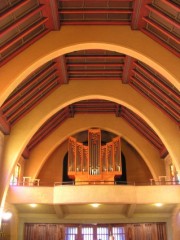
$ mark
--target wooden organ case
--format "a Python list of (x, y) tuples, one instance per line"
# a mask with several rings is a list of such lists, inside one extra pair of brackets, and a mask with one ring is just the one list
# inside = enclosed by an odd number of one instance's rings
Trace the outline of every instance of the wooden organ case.
[(101, 144), (101, 129), (88, 129), (88, 146), (84, 145), (85, 144), (78, 142), (74, 137), (69, 137), (68, 152), (68, 176), (72, 179), (79, 183), (83, 182), (94, 183), (104, 183), (105, 180), (111, 184), (114, 183), (114, 177), (122, 175), (121, 156), (121, 142), (119, 136), (112, 139), (112, 141), (107, 143), (104, 145)]

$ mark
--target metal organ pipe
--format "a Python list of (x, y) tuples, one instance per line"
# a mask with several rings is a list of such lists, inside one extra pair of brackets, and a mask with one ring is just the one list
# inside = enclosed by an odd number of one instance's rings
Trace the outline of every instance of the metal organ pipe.
[[(106, 176), (107, 179), (111, 178), (113, 179), (113, 175), (122, 175), (121, 158), (121, 147), (120, 136), (113, 138), (111, 142), (106, 143), (106, 145), (101, 146), (101, 129), (88, 129), (88, 146), (83, 145), (82, 143), (78, 143), (75, 138), (71, 137), (69, 139), (69, 143), (68, 152), (69, 150), (68, 159), (68, 171), (70, 176), (74, 175), (75, 179), (77, 174), (79, 179), (81, 175), (86, 176), (88, 181), (90, 175), (91, 176), (96, 175), (97, 177), (102, 176)], [(108, 173), (110, 177), (108, 177)]]

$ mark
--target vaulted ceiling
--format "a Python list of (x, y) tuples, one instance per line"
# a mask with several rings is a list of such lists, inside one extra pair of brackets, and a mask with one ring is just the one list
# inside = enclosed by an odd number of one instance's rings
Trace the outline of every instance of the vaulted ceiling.
[[(61, 31), (61, 25), (96, 25), (129, 25), (132, 30), (142, 32), (178, 57), (180, 56), (180, 49), (179, 40), (180, 34), (179, 30), (180, 25), (179, 0), (147, 0), (143, 1), (139, 0), (71, 0), (23, 0), (2, 0), (0, 6), (1, 17), (0, 26), (1, 32), (0, 47), (1, 45), (0, 55), (1, 67), (50, 31)], [(93, 80), (100, 81), (104, 79), (108, 81), (115, 80), (129, 85), (158, 108), (179, 126), (179, 92), (169, 81), (147, 65), (140, 61), (129, 56), (115, 52), (99, 49), (89, 50), (87, 49), (66, 54), (58, 57), (48, 62), (33, 72), (13, 91), (0, 108), (0, 129), (6, 134), (10, 134), (11, 128), (22, 118), (53, 91), (57, 88), (72, 81), (81, 80)], [(112, 114), (125, 120), (149, 141), (159, 152), (161, 157), (166, 156), (168, 152), (159, 137), (143, 119), (126, 107), (110, 101), (94, 99), (74, 103), (66, 107), (55, 114), (46, 122), (42, 126), (34, 135), (24, 150), (24, 157), (32, 149), (49, 134), (67, 119), (79, 113), (103, 113)]]

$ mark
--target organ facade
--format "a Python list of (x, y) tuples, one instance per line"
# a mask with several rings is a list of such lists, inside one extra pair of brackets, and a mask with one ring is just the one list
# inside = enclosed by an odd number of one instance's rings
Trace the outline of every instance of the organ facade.
[(100, 183), (106, 181), (110, 183), (114, 181), (114, 177), (122, 174), (121, 155), (121, 140), (119, 136), (112, 139), (112, 141), (107, 143), (103, 144), (101, 140), (101, 129), (88, 129), (88, 145), (79, 142), (73, 137), (69, 137), (68, 154), (68, 176), (72, 179), (74, 179), (76, 183), (86, 181), (90, 183), (92, 182), (95, 183), (96, 181)]

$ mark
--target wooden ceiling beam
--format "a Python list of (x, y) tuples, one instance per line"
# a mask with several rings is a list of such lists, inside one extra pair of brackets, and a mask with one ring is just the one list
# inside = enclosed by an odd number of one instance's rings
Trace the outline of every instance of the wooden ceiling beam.
[(179, 114), (176, 113), (173, 108), (172, 108), (163, 100), (157, 95), (153, 92), (146, 86), (141, 83), (140, 81), (135, 78), (131, 77), (131, 80), (130, 85), (136, 89), (139, 92), (153, 102), (154, 102), (157, 107), (164, 112), (174, 120), (175, 120), (177, 124), (177, 122), (179, 118)]
[(79, 70), (73, 69), (75, 70), (70, 70), (69, 69), (68, 74), (78, 74), (82, 75), (87, 74), (90, 76), (92, 75), (93, 77), (93, 74), (122, 74), (122, 70), (114, 70), (110, 69), (96, 70), (90, 70), (90, 71), (83, 69), (84, 70)]
[(31, 1), (29, 0), (25, 0), (20, 2), (18, 3), (17, 3), (9, 8), (3, 12), (1, 14), (1, 20), (2, 20), (8, 16), (12, 14), (16, 11), (18, 10), (29, 2)]
[(24, 44), (18, 48), (13, 50), (12, 52), (4, 56), (1, 62), (0, 63), (0, 67), (2, 66), (12, 59), (28, 47), (32, 45), (35, 42), (45, 35), (50, 31), (49, 29), (45, 29), (40, 33)]
[(160, 151), (160, 157), (164, 159), (168, 154), (168, 152), (165, 146), (162, 146), (161, 150)]
[(155, 41), (168, 50), (178, 57), (180, 58), (180, 54), (176, 48), (177, 47), (175, 47), (172, 45), (171, 45), (167, 42), (163, 40), (157, 35), (154, 34), (148, 30), (143, 28), (141, 28), (141, 32), (142, 32), (149, 37)]
[(33, 108), (49, 94), (57, 87), (60, 85), (56, 83), (59, 81), (55, 79), (52, 80), (54, 81), (49, 82), (38, 91), (39, 92), (27, 100), (27, 102), (23, 104), (24, 105), (18, 107), (18, 110), (14, 111), (10, 116), (7, 116), (8, 120), (9, 121), (13, 124), (18, 120), (21, 118), (28, 112)]
[(68, 75), (67, 71), (66, 60), (65, 56), (61, 56), (55, 59), (55, 60), (57, 64), (58, 68), (58, 71), (60, 79), (60, 83), (63, 84), (67, 84), (69, 82)]
[(140, 134), (146, 139), (160, 152), (161, 147), (162, 147), (161, 145), (156, 143), (152, 137), (147, 134), (146, 133), (146, 132), (142, 130), (142, 129), (139, 125), (134, 123), (127, 115), (125, 115), (122, 113), (121, 115), (123, 119), (125, 119), (130, 125), (132, 127)]
[(161, 88), (162, 89), (166, 90), (168, 92), (168, 96), (172, 96), (171, 95), (178, 100), (179, 98), (178, 90), (177, 90), (173, 87), (174, 88), (170, 88), (168, 85), (168, 81), (167, 79), (167, 84), (157, 77), (156, 74), (155, 70), (151, 70), (153, 71), (153, 73), (148, 71), (147, 69), (142, 66), (137, 62), (134, 62), (134, 64), (146, 77), (151, 79), (158, 84)]
[(61, 23), (58, 11), (58, 1), (56, 0), (48, 0), (47, 3), (48, 5), (49, 3), (51, 13), (50, 14), (52, 19), (53, 25), (53, 30), (59, 30), (60, 28)]
[(143, 17), (143, 20), (147, 23), (154, 27), (159, 31), (162, 33), (168, 38), (172, 39), (174, 41), (178, 44), (179, 44), (179, 38), (174, 35), (166, 30), (166, 29), (157, 24), (157, 23), (146, 17)]
[[(20, 109), (23, 102), (23, 107), (24, 109), (31, 98), (31, 96), (33, 96), (39, 93), (44, 86), (45, 85), (50, 83), (51, 85), (51, 80), (52, 76), (50, 73), (48, 76), (41, 81), (39, 82), (34, 86), (27, 91), (24, 91), (24, 88), (23, 90), (24, 94), (13, 103), (11, 107), (8, 108), (5, 112), (6, 116), (10, 115), (14, 112), (16, 111), (17, 113), (17, 110), (20, 106)], [(56, 70), (54, 70), (52, 74), (55, 74), (56, 72)]]
[(122, 83), (128, 83), (130, 79), (131, 74), (132, 74), (131, 70), (133, 69), (133, 64), (135, 60), (135, 59), (127, 55), (126, 55), (124, 63), (122, 78)]
[(105, 67), (103, 66), (112, 67), (122, 67), (125, 65), (122, 63), (112, 63), (114, 62), (108, 63), (104, 62), (100, 63), (96, 62), (97, 63), (91, 63), (83, 62), (81, 63), (67, 63), (67, 66), (70, 67), (83, 67), (81, 66), (86, 67)]
[(179, 99), (178, 97), (174, 99), (170, 97), (170, 92), (165, 92), (161, 90), (163, 89), (158, 88), (156, 85), (143, 75), (139, 72), (133, 69), (134, 75), (131, 79), (137, 79), (139, 80), (139, 84), (144, 85), (147, 90), (148, 90), (150, 91), (148, 92), (153, 94), (153, 96), (158, 96), (165, 104), (166, 105), (170, 107), (172, 107), (172, 110), (170, 111), (174, 112), (175, 115), (178, 114), (179, 104)]
[(2, 106), (4, 112), (6, 110), (4, 109), (11, 107), (9, 106), (14, 105), (14, 101), (15, 102), (23, 96), (28, 90), (28, 89), (32, 88), (35, 83), (36, 82), (40, 81), (40, 79), (44, 78), (44, 77), (48, 72), (53, 70), (56, 66), (55, 62), (54, 64), (53, 62), (52, 64), (48, 66), (44, 69), (43, 69), (33, 77), (32, 78), (30, 77), (36, 73), (34, 73), (31, 75), (25, 80), (24, 79), (25, 83), (28, 78), (31, 78), (31, 82), (30, 80), (24, 87), (21, 87), (21, 86), (24, 82), (18, 86), (19, 90), (14, 93), (13, 91), (12, 96), (8, 97), (8, 98)]
[(162, 148), (163, 144), (157, 135), (144, 123), (141, 120), (137, 119), (137, 117), (132, 114), (126, 109), (128, 111), (124, 111), (124, 109), (123, 109), (121, 114), (122, 118), (124, 118), (139, 132), (145, 137), (159, 150)]
[(74, 113), (83, 113), (81, 112), (86, 113), (92, 112), (90, 113), (95, 113), (99, 112), (97, 113), (103, 113), (101, 112), (106, 113), (114, 113), (115, 115), (116, 109), (110, 108), (106, 108), (98, 107), (94, 108), (93, 106), (93, 108), (89, 107), (84, 107), (78, 108), (80, 107), (75, 107), (74, 111), (76, 112)]
[(167, 0), (162, 0), (160, 1), (166, 4), (166, 5), (172, 8), (178, 12), (179, 12), (179, 6), (178, 6), (171, 1)]
[(123, 79), (119, 76), (118, 77), (112, 76), (102, 76), (104, 77), (98, 76), (88, 76), (74, 77), (70, 76), (69, 79), (69, 81), (74, 80), (72, 81), (79, 80), (85, 80), (83, 81), (90, 80), (98, 80), (100, 81), (105, 80), (109, 80), (107, 79), (111, 80), (120, 81)]
[(123, 59), (121, 60), (125, 59), (125, 56), (119, 55), (102, 55), (104, 54), (100, 55), (97, 55), (93, 54), (95, 55), (91, 55), (85, 54), (87, 55), (66, 55), (66, 59), (69, 60), (85, 59), (104, 59), (102, 60), (107, 59), (118, 59), (116, 60)]
[(5, 135), (9, 135), (11, 130), (11, 127), (5, 116), (3, 115), (2, 110), (1, 108), (0, 111), (0, 131), (2, 131)]
[(45, 123), (38, 131), (38, 132), (36, 133), (41, 135), (42, 132), (44, 132), (48, 131), (49, 128), (60, 123), (63, 119), (64, 121), (64, 116), (68, 116), (69, 114), (68, 109), (67, 107), (63, 109), (54, 116), (52, 117), (47, 121)]
[(145, 23), (142, 18), (143, 16), (147, 16), (149, 11), (149, 10), (145, 8), (145, 5), (152, 2), (152, 0), (135, 0), (134, 3), (133, 12), (132, 16), (131, 27), (133, 30), (137, 30), (140, 29), (145, 26)]
[(48, 18), (48, 22), (46, 24), (47, 28), (51, 30), (59, 30), (60, 28), (60, 20), (58, 10), (58, 4), (57, 0), (39, 0), (39, 3), (44, 5), (45, 7), (42, 11), (42, 13), (43, 17)]
[(161, 95), (162, 100), (166, 102), (168, 105), (173, 106), (174, 106), (175, 112), (177, 112), (176, 108), (177, 109), (179, 108), (179, 104), (171, 98), (169, 98), (169, 94), (167, 93), (166, 93), (160, 89), (156, 86), (147, 78), (141, 73), (134, 69), (134, 70), (131, 71), (134, 73), (134, 74), (132, 78), (130, 79), (132, 79), (136, 78), (137, 80), (137, 77), (142, 80), (142, 81), (146, 86), (147, 88), (148, 86), (149, 91), (151, 91), (156, 94), (160, 97)]
[(23, 152), (22, 155), (24, 159), (28, 159), (30, 155), (30, 152), (27, 146), (26, 147)]
[[(113, 0), (113, 2), (132, 2), (135, 0)], [(61, 2), (72, 2), (72, 0), (58, 0)], [(108, 2), (110, 0), (96, 0), (96, 2), (106, 2), (104, 1)], [(73, 2), (82, 2), (85, 0), (73, 0)], [(91, 2), (94, 0), (86, 0), (86, 2)]]
[(41, 141), (47, 136), (61, 123), (69, 117), (69, 113), (68, 108), (65, 108), (59, 112), (56, 116), (49, 119), (36, 133), (31, 139), (27, 146), (30, 151), (37, 143)]
[(109, 21), (107, 20), (108, 21), (102, 20), (95, 20), (97, 21), (93, 20), (94, 21), (90, 20), (92, 21), (81, 20), (83, 21), (77, 20), (77, 21), (73, 19), (69, 20), (61, 20), (61, 24), (64, 25), (98, 25), (96, 24), (105, 25), (130, 25), (131, 21), (129, 20), (125, 21), (123, 20), (121, 21), (113, 20), (114, 21), (110, 20)]
[(2, 30), (2, 34), (5, 34), (19, 26), (19, 25), (25, 23), (23, 22), (30, 20), (28, 19), (32, 17), (36, 14), (41, 11), (42, 11), (45, 6), (43, 5), (38, 6), (36, 9), (31, 10), (30, 12), (19, 19), (15, 21), (9, 26), (6, 27), (6, 28)]
[(86, 8), (80, 9), (68, 8), (66, 9), (60, 9), (58, 12), (61, 14), (130, 14), (134, 11), (131, 9), (109, 9), (111, 8), (103, 9), (96, 8), (92, 9), (88, 9)]
[(175, 20), (171, 18), (163, 12), (162, 12), (154, 7), (150, 4), (146, 4), (146, 5), (145, 7), (152, 12), (157, 15), (170, 24), (178, 28), (179, 28), (179, 24), (178, 21)]
[(122, 113), (126, 115), (126, 116), (131, 118), (135, 124), (137, 124), (139, 126), (146, 132), (154, 139), (158, 142), (160, 141), (158, 140), (160, 140), (158, 136), (142, 119), (136, 115), (131, 111), (128, 109), (124, 107), (122, 109)]
[(16, 43), (17, 41), (22, 40), (22, 38), (26, 36), (34, 30), (38, 28), (38, 27), (42, 25), (49, 20), (47, 18), (43, 18), (41, 19), (35, 24), (34, 24), (27, 29), (21, 33), (20, 33), (15, 37), (7, 42), (3, 45), (0, 51), (0, 53), (4, 52), (6, 50)]

